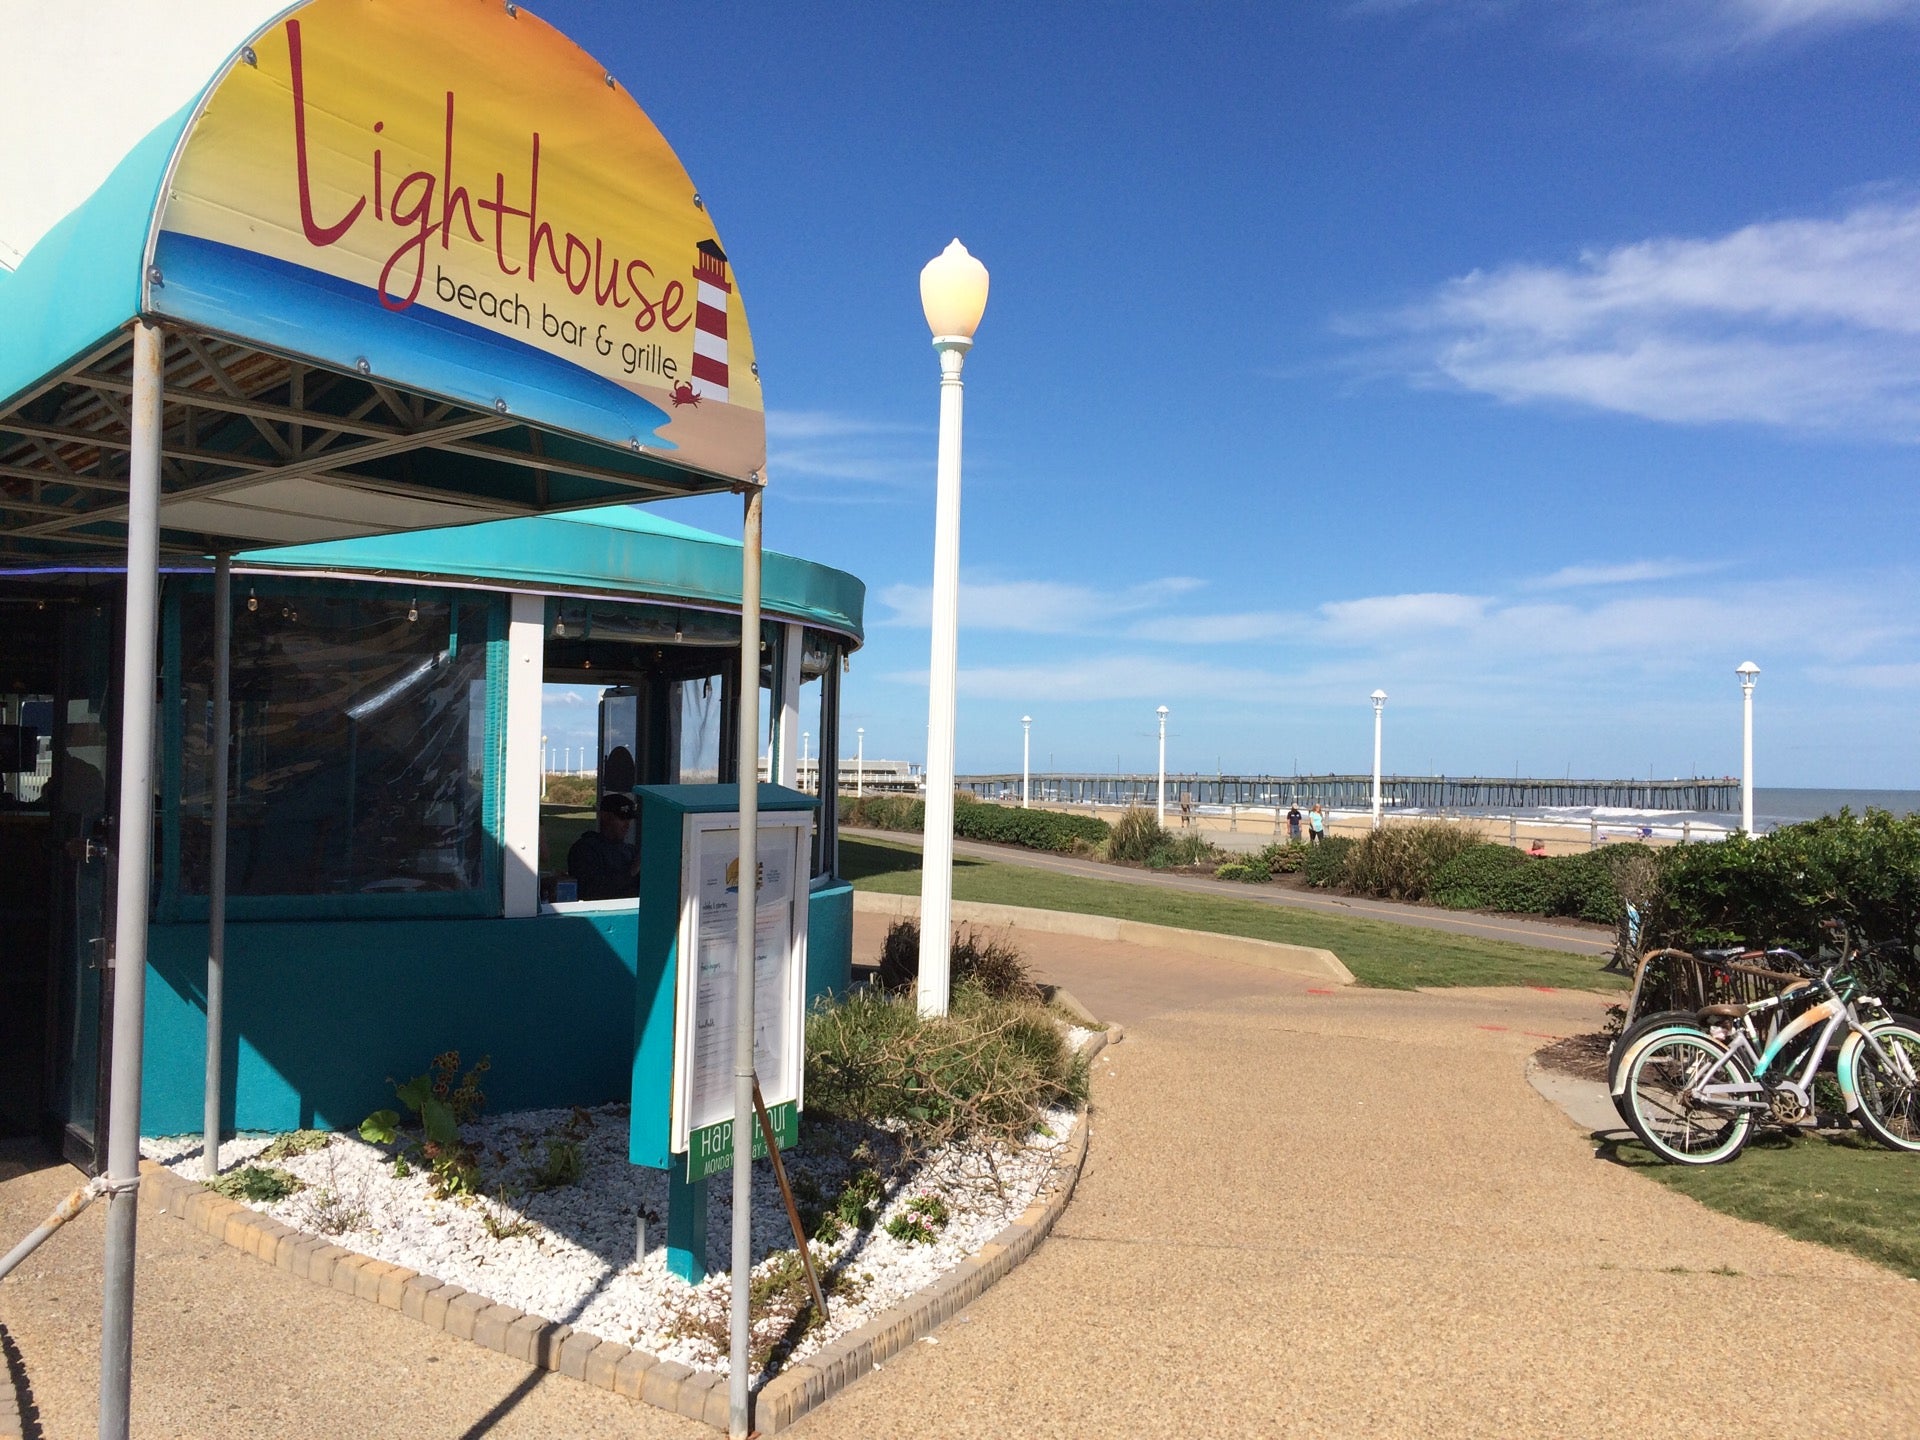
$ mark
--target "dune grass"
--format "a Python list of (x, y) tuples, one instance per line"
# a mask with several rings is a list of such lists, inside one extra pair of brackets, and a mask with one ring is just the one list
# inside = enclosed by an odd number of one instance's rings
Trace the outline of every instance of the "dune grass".
[[(1363, 985), (1379, 987), (1538, 985), (1612, 991), (1625, 985), (1619, 977), (1601, 972), (1597, 958), (1367, 919), (1355, 919), (1128, 882), (1090, 879), (1012, 863), (955, 857), (954, 899), (1081, 913), (1331, 949)], [(896, 894), (919, 893), (920, 850), (911, 846), (843, 836), (840, 842), (841, 872), (860, 890)]]

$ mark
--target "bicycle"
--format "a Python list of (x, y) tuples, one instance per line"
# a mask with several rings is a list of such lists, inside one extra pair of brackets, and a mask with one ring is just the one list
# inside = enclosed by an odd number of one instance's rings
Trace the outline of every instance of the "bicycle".
[(1815, 1114), (1814, 1083), (1828, 1052), (1842, 1029), (1834, 1066), (1845, 1112), (1889, 1148), (1920, 1152), (1920, 1027), (1908, 1017), (1892, 1015), (1841, 965), (1863, 953), (1855, 950), (1820, 972), (1790, 951), (1768, 951), (1768, 959), (1792, 957), (1807, 972), (1808, 984), (1751, 1003), (1707, 1005), (1690, 1018), (1648, 1028), (1622, 1055), (1609, 1089), (1622, 1116), (1652, 1152), (1671, 1163), (1705, 1165), (1730, 1161), (1745, 1145), (1758, 1118), (1789, 1126), (1802, 1123)]

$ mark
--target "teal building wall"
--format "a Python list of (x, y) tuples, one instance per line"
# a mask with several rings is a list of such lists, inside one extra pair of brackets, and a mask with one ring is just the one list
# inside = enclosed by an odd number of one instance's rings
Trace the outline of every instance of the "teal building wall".
[[(457, 1048), (465, 1066), (488, 1054), (493, 1064), (484, 1086), (493, 1111), (595, 1104), (627, 1099), (633, 1088), (636, 1016), (645, 1032), (653, 1004), (669, 1037), (673, 996), (664, 993), (665, 955), (648, 964), (648, 1009), (641, 1009), (637, 914), (625, 911), (519, 919), (322, 920), (228, 923), (224, 1116), (233, 1130), (352, 1129), (369, 1111), (393, 1105), (391, 1084), (423, 1072), (436, 1054)], [(166, 1136), (196, 1132), (202, 1127), (207, 929), (204, 923), (157, 924), (151, 928), (141, 1133)], [(838, 883), (812, 892), (809, 903), (807, 1001), (845, 992), (851, 977), (852, 886)]]

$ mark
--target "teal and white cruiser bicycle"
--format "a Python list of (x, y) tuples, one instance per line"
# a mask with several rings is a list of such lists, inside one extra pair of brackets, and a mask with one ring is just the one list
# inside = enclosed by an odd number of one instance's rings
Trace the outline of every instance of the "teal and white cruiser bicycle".
[(1844, 1110), (1880, 1142), (1895, 1149), (1920, 1152), (1920, 1026), (1911, 1017), (1891, 1015), (1840, 962), (1821, 970), (1789, 952), (1774, 951), (1768, 959), (1792, 958), (1810, 982), (1750, 1004), (1709, 1005), (1690, 1016), (1661, 1017), (1616, 1054), (1611, 1084), (1615, 1106), (1642, 1141), (1660, 1157), (1675, 1164), (1706, 1165), (1729, 1161), (1745, 1146), (1757, 1122), (1800, 1125), (1816, 1114), (1814, 1086), (1830, 1050)]

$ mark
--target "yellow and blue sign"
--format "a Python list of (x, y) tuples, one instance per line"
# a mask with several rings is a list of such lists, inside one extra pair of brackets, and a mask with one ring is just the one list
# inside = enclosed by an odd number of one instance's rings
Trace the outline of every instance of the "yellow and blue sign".
[(154, 227), (146, 309), (502, 415), (529, 416), (592, 439), (659, 453), (677, 464), (743, 480), (764, 470), (765, 412), (744, 309), (718, 234), (679, 159), (621, 84), (563, 35), (521, 7), (495, 0), (310, 0), (256, 37), (208, 92), (177, 156)]

